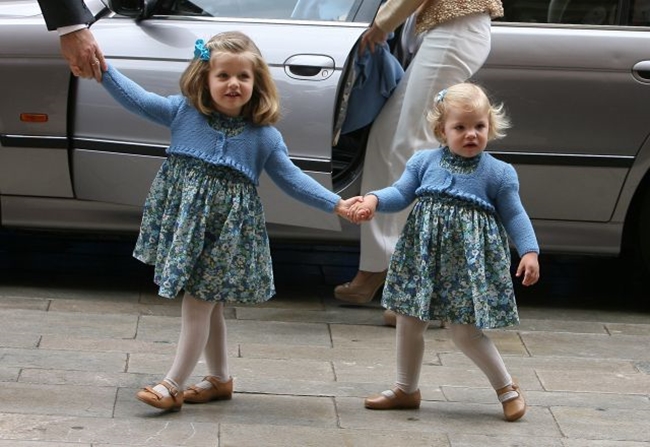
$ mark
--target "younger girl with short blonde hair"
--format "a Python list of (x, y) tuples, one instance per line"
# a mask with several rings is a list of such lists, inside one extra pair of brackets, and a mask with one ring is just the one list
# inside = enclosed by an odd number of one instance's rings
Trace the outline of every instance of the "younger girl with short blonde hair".
[(539, 277), (538, 246), (531, 222), (520, 201), (517, 175), (513, 167), (484, 152), (488, 141), (501, 137), (509, 124), (502, 106), (492, 106), (483, 88), (464, 82), (437, 93), (429, 119), (434, 131), (445, 147), (418, 151), (410, 158), (400, 179), (389, 187), (368, 193), (361, 202), (352, 206), (349, 215), (354, 222), (372, 219), (375, 211), (398, 212), (415, 202), (391, 259), (381, 305), (396, 313), (397, 375), (393, 388), (365, 400), (366, 408), (379, 410), (419, 408), (421, 400), (418, 384), (424, 349), (424, 334), (431, 319), (449, 322), (452, 340), (486, 375), (502, 404), (505, 420), (514, 421), (525, 415), (526, 407), (520, 388), (511, 377), (497, 349), (481, 329), (512, 326), (519, 322), (510, 269), (509, 235), (521, 258), (516, 274), (525, 286), (535, 284)]

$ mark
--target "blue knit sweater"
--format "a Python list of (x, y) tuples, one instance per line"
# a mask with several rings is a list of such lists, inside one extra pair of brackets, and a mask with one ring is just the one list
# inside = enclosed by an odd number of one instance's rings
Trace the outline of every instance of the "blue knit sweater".
[(248, 122), (244, 131), (236, 136), (228, 137), (210, 126), (206, 116), (197, 111), (185, 97), (178, 95), (164, 97), (147, 91), (109, 65), (108, 71), (103, 74), (102, 84), (106, 89), (119, 103), (132, 112), (171, 129), (171, 144), (167, 150), (168, 154), (184, 155), (200, 159), (211, 164), (228, 166), (244, 174), (257, 186), (262, 171), (266, 171), (269, 176), (282, 190), (293, 198), (327, 212), (332, 212), (341, 197), (327, 189), (303, 172), (290, 160), (287, 148), (279, 131), (274, 126), (258, 126)]
[(418, 197), (429, 194), (444, 194), (476, 205), (488, 211), (496, 214), (504, 225), (520, 256), (530, 252), (539, 253), (538, 243), (530, 220), (521, 202), (519, 195), (519, 185), (516, 172), (512, 166), (495, 158), (486, 152), (482, 153), (477, 168), (470, 174), (452, 173), (440, 165), (443, 153), (448, 148), (441, 148), (430, 150), (422, 150), (415, 153), (407, 163), (404, 173), (393, 185), (380, 190), (368, 193), (378, 196), (377, 210), (383, 212), (397, 212), (406, 208)]

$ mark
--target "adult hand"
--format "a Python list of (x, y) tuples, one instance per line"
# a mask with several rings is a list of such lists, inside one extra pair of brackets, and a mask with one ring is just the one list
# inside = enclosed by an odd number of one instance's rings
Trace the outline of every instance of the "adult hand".
[(64, 58), (68, 61), (71, 71), (75, 76), (89, 79), (94, 78), (97, 82), (101, 82), (102, 72), (108, 69), (105, 59), (101, 50), (92, 33), (89, 29), (82, 29), (61, 36), (60, 39), (61, 52)]
[(376, 45), (381, 45), (387, 41), (388, 34), (382, 30), (374, 23), (363, 33), (359, 47), (359, 54), (363, 54), (365, 50), (369, 47), (370, 51), (374, 53)]

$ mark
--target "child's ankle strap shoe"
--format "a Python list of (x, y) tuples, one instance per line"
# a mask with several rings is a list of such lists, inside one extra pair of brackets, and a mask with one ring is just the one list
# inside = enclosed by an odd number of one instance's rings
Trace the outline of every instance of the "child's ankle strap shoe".
[(232, 376), (228, 381), (224, 382), (219, 381), (215, 376), (207, 376), (202, 380), (209, 382), (212, 386), (208, 388), (204, 388), (196, 385), (190, 387), (184, 391), (184, 401), (188, 403), (205, 403), (217, 400), (229, 400), (232, 398), (233, 388), (233, 381)]
[(393, 388), (395, 389), (385, 391), (376, 396), (366, 398), (364, 403), (366, 408), (377, 410), (404, 409), (416, 409), (420, 407), (421, 399), (420, 389), (412, 393), (406, 393), (398, 388)]
[(500, 389), (496, 390), (497, 396), (503, 407), (504, 416), (507, 421), (515, 421), (521, 418), (526, 413), (526, 404), (522, 393), (519, 387), (515, 382)]
[(137, 399), (147, 404), (159, 409), (171, 411), (178, 411), (181, 409), (183, 402), (183, 393), (181, 392), (175, 387), (166, 381), (163, 381), (158, 384), (164, 386), (169, 391), (169, 395), (165, 396), (148, 386), (141, 390), (136, 395)]

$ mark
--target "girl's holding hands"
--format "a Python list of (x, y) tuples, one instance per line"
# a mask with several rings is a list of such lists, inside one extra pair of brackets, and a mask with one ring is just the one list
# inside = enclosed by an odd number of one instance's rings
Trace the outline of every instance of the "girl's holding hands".
[(348, 212), (349, 219), (356, 223), (371, 220), (377, 212), (398, 212), (414, 204), (396, 246), (388, 271), (382, 301), (384, 307), (396, 313), (397, 374), (393, 388), (365, 400), (366, 408), (377, 410), (419, 408), (421, 399), (418, 384), (424, 349), (424, 333), (430, 320), (441, 320), (449, 323), (452, 340), (486, 375), (502, 404), (505, 420), (512, 421), (522, 418), (527, 408), (518, 385), (509, 374), (498, 350), (481, 329), (512, 326), (519, 322), (510, 269), (509, 235), (521, 259), (516, 274), (526, 286), (535, 284), (539, 278), (538, 246), (532, 225), (518, 195), (519, 187), (517, 175), (513, 167), (484, 152), (488, 141), (502, 136), (509, 124), (501, 106), (493, 106), (482, 88), (469, 83), (461, 83), (444, 90), (437, 95), (428, 118), (437, 140), (445, 145), (439, 149), (417, 151), (409, 160), (401, 177), (391, 186), (365, 194), (362, 201), (352, 204)]

